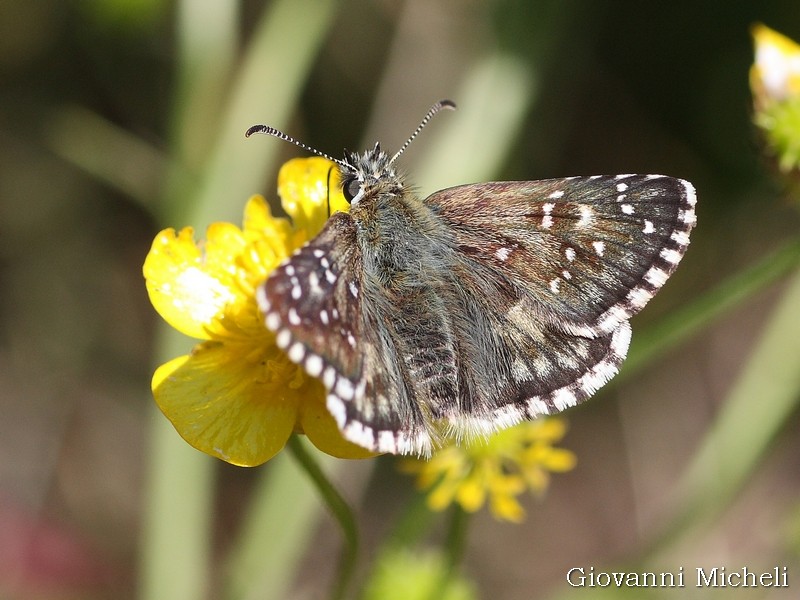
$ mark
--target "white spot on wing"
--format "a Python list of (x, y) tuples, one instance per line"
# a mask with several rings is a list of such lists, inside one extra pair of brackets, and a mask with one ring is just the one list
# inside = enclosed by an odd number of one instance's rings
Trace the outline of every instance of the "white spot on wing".
[(668, 274), (660, 268), (656, 267), (651, 267), (645, 275), (645, 280), (656, 288), (660, 288), (666, 281), (668, 277)]
[(495, 255), (497, 259), (503, 262), (507, 260), (511, 253), (511, 249), (505, 247), (501, 247), (496, 250)]
[(281, 319), (277, 313), (272, 312), (267, 314), (266, 319), (266, 324), (268, 328), (272, 331), (276, 331), (280, 327)]
[(270, 311), (271, 306), (271, 302), (267, 296), (265, 286), (263, 285), (257, 288), (256, 292), (256, 296), (257, 302), (261, 311), (266, 314)]
[(696, 192), (694, 186), (689, 182), (685, 180), (679, 180), (682, 184), (686, 193), (686, 199), (687, 203), (691, 206), (695, 206), (696, 202)]
[(398, 450), (395, 435), (393, 432), (385, 430), (378, 432), (377, 443), (378, 450), (382, 452), (387, 452), (395, 454), (399, 451)]
[(303, 345), (299, 342), (295, 342), (289, 349), (287, 352), (287, 355), (292, 362), (296, 363), (300, 363), (303, 359), (305, 355), (305, 349)]
[(577, 399), (574, 393), (570, 390), (565, 388), (561, 388), (554, 393), (552, 398), (554, 406), (560, 411), (573, 406), (577, 403)]
[(329, 394), (327, 397), (326, 405), (329, 411), (334, 418), (339, 428), (343, 427), (346, 420), (346, 411), (345, 406), (341, 398), (338, 397), (334, 394)]
[(291, 341), (291, 333), (286, 329), (282, 329), (277, 333), (276, 338), (276, 343), (278, 347), (282, 349), (286, 349)]
[(643, 233), (648, 234), (655, 232), (655, 229), (652, 221), (649, 220), (645, 220), (644, 223)]
[(305, 368), (309, 375), (313, 377), (319, 377), (322, 372), (323, 366), (322, 358), (314, 354), (309, 354), (305, 361)]
[(689, 244), (689, 236), (686, 232), (680, 231), (676, 231), (671, 234), (671, 239), (680, 245), (685, 246)]
[(349, 401), (354, 398), (355, 392), (353, 385), (349, 379), (341, 376), (337, 378), (334, 391), (342, 400)]
[(586, 205), (580, 205), (580, 218), (577, 225), (582, 228), (588, 227), (592, 220), (593, 214), (593, 210), (590, 206)]
[[(551, 213), (555, 205), (556, 204), (550, 203), (546, 203), (542, 205), (542, 209), (544, 214), (541, 225), (543, 228), (548, 229), (553, 225), (553, 219)], [(550, 197), (553, 197), (552, 193)]]
[(618, 326), (620, 322), (630, 317), (631, 316), (631, 312), (621, 305), (615, 305), (610, 308), (599, 318), (596, 326), (598, 330), (606, 332), (611, 332), (614, 328)]
[(547, 406), (540, 398), (537, 397), (529, 400), (528, 407), (530, 412), (532, 416), (539, 415), (544, 415), (549, 413)]
[(329, 366), (325, 370), (323, 374), (322, 381), (326, 388), (330, 390), (334, 386), (336, 379), (336, 371), (333, 367)]
[(673, 264), (678, 264), (682, 256), (681, 253), (673, 249), (665, 248), (660, 253), (660, 257), (666, 261)]
[(640, 309), (646, 305), (649, 300), (653, 297), (652, 293), (641, 287), (632, 289), (628, 294), (627, 299), (630, 305), (631, 306), (636, 309)]
[(354, 443), (366, 448), (375, 448), (375, 438), (373, 429), (357, 421), (349, 421), (342, 431), (345, 438)]
[(592, 245), (597, 255), (601, 257), (603, 256), (605, 249), (605, 243), (602, 241), (593, 241)]

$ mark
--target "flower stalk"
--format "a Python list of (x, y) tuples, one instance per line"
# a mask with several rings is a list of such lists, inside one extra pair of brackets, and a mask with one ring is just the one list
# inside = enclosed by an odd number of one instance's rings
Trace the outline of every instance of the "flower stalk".
[(357, 563), (359, 547), (359, 537), (355, 518), (352, 510), (344, 498), (327, 478), (317, 462), (297, 435), (292, 435), (288, 442), (288, 447), (291, 453), (315, 487), (324, 503), (339, 525), (342, 531), (345, 545), (338, 565), (335, 582), (331, 589), (330, 600), (342, 600), (345, 596)]

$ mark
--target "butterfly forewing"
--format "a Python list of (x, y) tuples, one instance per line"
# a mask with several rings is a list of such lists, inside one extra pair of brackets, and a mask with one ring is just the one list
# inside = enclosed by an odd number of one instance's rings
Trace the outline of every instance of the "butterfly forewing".
[(582, 335), (603, 335), (614, 331), (620, 323), (639, 311), (673, 272), (688, 245), (689, 235), (695, 221), (695, 196), (693, 187), (686, 181), (658, 175), (620, 175), (570, 178), (523, 182), (503, 182), (460, 186), (435, 193), (424, 201), (444, 220), (454, 233), (458, 249), (477, 263), (486, 264), (527, 294), (527, 309), (571, 332)]
[(403, 372), (393, 336), (378, 335), (386, 326), (369, 299), (369, 285), (365, 286), (361, 253), (356, 238), (356, 226), (349, 214), (335, 213), (319, 234), (276, 269), (258, 291), (258, 301), (268, 327), (275, 332), (277, 344), (286, 351), (292, 361), (302, 365), (309, 374), (320, 379), (328, 390), (327, 405), (346, 439), (379, 452), (428, 453), (431, 442), (419, 407), (413, 400), (407, 374)]

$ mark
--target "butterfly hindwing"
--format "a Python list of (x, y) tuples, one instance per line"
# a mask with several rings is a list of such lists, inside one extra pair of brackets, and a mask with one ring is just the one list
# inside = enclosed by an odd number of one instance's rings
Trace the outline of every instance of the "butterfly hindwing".
[[(458, 365), (458, 401), (451, 402), (451, 409), (444, 415), (452, 430), (459, 438), (487, 433), (542, 414), (554, 414), (582, 402), (616, 374), (626, 355), (630, 338), (630, 326), (625, 320), (612, 333), (595, 336), (575, 335), (541, 319), (529, 307), (529, 302), (514, 289), (499, 272), (462, 256), (453, 270), (453, 279), (463, 291), (462, 312), (452, 307), (447, 313), (456, 332)], [(468, 318), (459, 325), (457, 317), (463, 314)]]

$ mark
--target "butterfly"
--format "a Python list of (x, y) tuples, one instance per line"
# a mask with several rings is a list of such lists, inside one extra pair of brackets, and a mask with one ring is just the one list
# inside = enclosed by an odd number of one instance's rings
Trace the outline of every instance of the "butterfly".
[[(333, 213), (320, 233), (281, 264), (256, 292), (260, 308), (281, 349), (327, 388), (326, 405), (347, 440), (376, 452), (427, 456), (447, 438), (466, 439), (491, 433), (537, 416), (555, 414), (588, 398), (616, 374), (627, 353), (631, 335), (629, 319), (641, 310), (664, 284), (684, 256), (695, 221), (696, 191), (688, 181), (660, 175), (616, 175), (470, 184), (444, 189), (420, 200), (394, 166), (397, 158), (436, 112), (456, 105), (445, 99), (435, 104), (399, 152), (390, 157), (378, 144), (362, 154), (345, 152), (345, 160), (335, 160), (351, 211)], [(256, 125), (245, 134), (267, 133), (328, 157), (268, 126)]]

